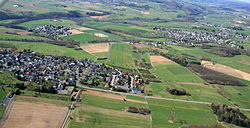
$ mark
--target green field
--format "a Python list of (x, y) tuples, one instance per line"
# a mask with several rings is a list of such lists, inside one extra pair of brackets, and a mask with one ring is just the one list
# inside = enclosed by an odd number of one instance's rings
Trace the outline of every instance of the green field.
[(38, 42), (34, 43), (30, 42), (26, 42), (8, 41), (0, 41), (0, 44), (10, 44), (14, 46), (20, 50), (27, 49), (29, 49), (42, 54), (58, 56), (66, 56), (76, 58), (80, 58), (85, 59), (83, 58), (90, 59), (96, 59), (96, 57), (90, 54), (85, 51), (81, 50), (76, 50), (72, 48), (67, 48), (63, 46), (61, 46), (45, 43), (40, 43)]
[(188, 54), (194, 56), (198, 58), (207, 57), (211, 58), (214, 62), (228, 66), (245, 72), (250, 73), (250, 65), (249, 67), (250, 61), (250, 57), (245, 55), (239, 55), (232, 57), (222, 57), (212, 54), (208, 53), (205, 51), (199, 48), (187, 48), (176, 46), (170, 46), (177, 50), (178, 51), (175, 51), (173, 50), (169, 52), (178, 52), (176, 53), (170, 53), (173, 54), (183, 53)]
[[(229, 102), (222, 96), (219, 93), (218, 94), (216, 89), (211, 87), (212, 86), (205, 87), (197, 85), (186, 85), (171, 83), (167, 82), (169, 83), (150, 83), (150, 87), (152, 91), (153, 95), (153, 96), (170, 98), (188, 100), (198, 101), (211, 102), (225, 104), (232, 106), (234, 105)], [(187, 92), (191, 94), (191, 96), (179, 96), (173, 95), (166, 91), (167, 86), (168, 87), (173, 88), (182, 88), (186, 90)]]
[[(75, 112), (74, 110), (74, 118), (69, 125), (69, 128), (93, 127), (98, 128), (107, 128), (111, 127), (128, 128), (132, 128), (136, 127), (141, 128), (145, 128), (149, 127), (150, 122), (148, 116), (140, 116), (142, 115), (128, 113), (124, 111), (127, 107), (132, 106), (143, 107), (147, 107), (145, 106), (147, 105), (130, 102), (125, 102), (122, 100), (112, 99), (96, 96), (85, 94), (82, 95), (83, 100), (79, 106)], [(79, 120), (81, 117), (84, 121)]]
[(204, 81), (196, 75), (194, 74), (186, 68), (180, 65), (176, 64), (168, 64), (166, 65), (162, 65), (154, 66), (153, 72), (162, 80), (165, 81), (169, 81), (186, 82), (191, 82), (200, 83), (204, 83)]
[[(148, 99), (149, 107), (151, 109), (152, 113), (152, 120), (153, 128), (176, 128), (181, 126), (182, 125), (200, 124), (207, 125), (213, 125), (217, 124), (216, 117), (214, 116), (208, 105), (195, 104), (179, 102), (167, 101), (151, 99)], [(170, 118), (172, 109), (175, 109), (174, 122), (173, 124), (169, 123), (168, 121)]]
[[(62, 26), (71, 27), (77, 28), (81, 27), (75, 24), (77, 23), (71, 20), (59, 19), (44, 19), (42, 20), (36, 20), (25, 22), (17, 25), (19, 26), (27, 28), (32, 28), (36, 27), (51, 24), (49, 25)], [(58, 21), (53, 21), (56, 20)]]
[(131, 66), (133, 67), (134, 65), (132, 51), (132, 46), (131, 46), (127, 44), (112, 44), (110, 52), (109, 63), (117, 65), (127, 66)]
[[(87, 30), (89, 31), (84, 31), (85, 33), (73, 35), (62, 37), (61, 38), (65, 40), (74, 40), (78, 42), (85, 42), (94, 41), (107, 40), (116, 41), (120, 41), (123, 39), (118, 36), (113, 34), (112, 34), (97, 30)], [(105, 35), (109, 37), (100, 37), (93, 35), (96, 33), (100, 33)]]
[(0, 39), (15, 39), (20, 40), (24, 39), (31, 40), (42, 40), (49, 41), (50, 39), (42, 37), (37, 36), (23, 35), (9, 34), (0, 34)]

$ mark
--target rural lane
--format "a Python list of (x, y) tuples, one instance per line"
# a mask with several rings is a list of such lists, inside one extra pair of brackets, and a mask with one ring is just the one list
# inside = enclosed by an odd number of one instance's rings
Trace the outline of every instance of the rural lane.
[[(77, 86), (82, 88), (87, 89), (93, 90), (106, 92), (111, 93), (119, 94), (124, 95), (128, 95), (141, 97), (146, 98), (157, 99), (161, 100), (174, 101), (182, 102), (191, 103), (204, 104), (208, 105), (213, 104), (209, 102), (195, 101), (183, 100), (179, 99), (165, 98), (161, 97), (147, 96), (135, 94), (129, 93), (118, 92), (114, 91), (101, 89), (97, 88), (92, 88), (84, 86), (78, 85)], [(250, 111), (250, 109), (240, 108), (238, 108), (242, 111)]]

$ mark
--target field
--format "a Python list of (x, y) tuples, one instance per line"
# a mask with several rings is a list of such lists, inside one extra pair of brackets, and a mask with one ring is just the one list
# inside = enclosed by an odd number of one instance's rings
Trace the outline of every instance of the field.
[[(74, 119), (69, 123), (69, 128), (88, 127), (106, 128), (111, 127), (128, 128), (132, 127), (145, 128), (164, 128), (162, 127), (175, 128), (184, 125), (196, 124), (211, 125), (216, 125), (217, 123), (216, 118), (211, 111), (207, 105), (177, 102), (152, 99), (146, 99), (149, 107), (153, 114), (147, 116), (129, 113), (125, 111), (126, 107), (130, 106), (147, 107), (147, 105), (126, 101), (121, 100), (113, 97), (122, 97), (122, 95), (110, 94), (99, 92), (97, 94), (101, 93), (103, 94), (98, 96), (92, 92), (90, 93), (86, 93), (82, 94), (83, 101), (78, 105), (77, 109), (73, 112)], [(145, 99), (141, 97), (131, 96), (126, 96), (126, 99), (131, 99), (139, 101), (145, 101)], [(175, 109), (174, 123), (169, 123), (170, 118), (172, 109)], [(102, 102), (102, 104), (99, 103)], [(149, 119), (152, 118), (152, 120)]]
[[(213, 86), (203, 86), (188, 84), (180, 84), (168, 82), (164, 82), (166, 83), (150, 83), (150, 87), (152, 90), (153, 96), (171, 98), (178, 99), (191, 100), (198, 101), (211, 102), (225, 104), (230, 105), (232, 106), (233, 104), (228, 101), (222, 96), (221, 96)], [(191, 96), (179, 96), (173, 95), (166, 91), (167, 86), (168, 87), (173, 88), (182, 88), (186, 90), (187, 92), (191, 94)]]
[[(73, 114), (75, 118), (73, 119), (69, 125), (69, 128), (93, 127), (98, 128), (107, 128), (111, 127), (128, 128), (132, 128), (136, 127), (141, 128), (145, 128), (149, 127), (150, 123), (150, 118), (151, 117), (142, 115), (129, 113), (125, 111), (126, 107), (133, 106), (147, 107), (145, 106), (147, 105), (135, 103), (127, 101), (126, 102), (122, 100), (109, 98), (106, 97), (96, 96), (88, 94), (83, 94), (82, 96), (83, 100), (77, 109)], [(109, 95), (111, 94), (107, 94), (105, 95)], [(99, 103), (102, 102), (102, 104)], [(118, 97), (120, 96), (119, 94)]]
[(127, 44), (112, 44), (111, 46), (109, 59), (109, 63), (117, 65), (127, 66), (131, 66), (133, 67), (134, 65), (132, 53), (132, 46), (131, 46)]
[[(232, 68), (233, 68), (250, 73), (250, 68), (249, 64), (250, 60), (250, 57), (245, 55), (239, 55), (232, 57), (222, 57), (212, 54), (208, 53), (203, 50), (199, 48), (187, 48), (175, 46), (170, 46), (177, 50), (178, 53), (172, 53), (174, 54), (183, 53), (188, 54), (194, 56), (198, 58), (207, 57), (211, 58), (213, 62), (214, 62), (228, 66)], [(169, 52), (177, 52), (173, 50)]]
[(70, 20), (60, 19), (44, 19), (42, 20), (35, 20), (27, 22), (26, 22), (19, 24), (19, 26), (27, 28), (32, 28), (36, 27), (51, 24), (49, 25), (61, 26), (72, 27), (77, 28), (80, 26), (76, 25), (76, 22)]
[[(152, 111), (152, 127), (155, 128), (166, 128), (164, 127), (171, 128), (175, 128), (179, 127), (183, 125), (199, 124), (208, 125), (216, 125), (217, 123), (216, 117), (214, 116), (212, 112), (207, 105), (194, 104), (178, 102), (167, 101), (148, 99), (149, 107)], [(174, 119), (174, 123), (170, 123), (169, 121), (171, 116), (171, 113), (174, 108), (175, 112)]]
[(108, 52), (109, 48), (109, 44), (105, 43), (107, 44), (102, 43), (104, 44), (92, 44), (82, 45), (81, 48), (86, 51), (90, 53), (97, 53)]
[(94, 56), (90, 54), (85, 51), (81, 50), (76, 50), (72, 48), (68, 48), (61, 46), (46, 43), (42, 43), (36, 42), (38, 43), (26, 42), (8, 41), (0, 41), (0, 44), (10, 44), (14, 46), (18, 49), (20, 50), (27, 49), (33, 50), (33, 51), (48, 55), (61, 56), (66, 56), (75, 58), (90, 59), (95, 59), (95, 57)]
[(234, 69), (224, 65), (214, 63), (207, 61), (202, 61), (202, 65), (207, 68), (211, 69), (215, 71), (221, 72), (226, 74), (229, 75), (240, 78), (246, 80), (250, 81), (250, 74), (249, 74), (245, 72)]
[(169, 81), (184, 82), (202, 83), (204, 83), (204, 81), (196, 75), (190, 71), (186, 68), (180, 65), (176, 64), (168, 64), (166, 65), (162, 65), (154, 66), (154, 69), (152, 70), (161, 80), (165, 81)]
[(162, 56), (150, 56), (150, 59), (154, 67), (155, 66), (169, 64), (175, 64), (173, 61), (166, 58)]
[(40, 103), (17, 101), (13, 101), (10, 107), (7, 118), (4, 123), (2, 127), (10, 128), (14, 127), (17, 128), (30, 127), (45, 128), (49, 127), (60, 128), (65, 117), (68, 109), (67, 107), (58, 106), (50, 104)]

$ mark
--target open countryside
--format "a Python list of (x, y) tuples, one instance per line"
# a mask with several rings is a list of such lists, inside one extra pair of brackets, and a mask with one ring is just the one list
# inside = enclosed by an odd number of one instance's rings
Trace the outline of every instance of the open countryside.
[(113, 128), (250, 128), (250, 12), (250, 4), (239, 0), (222, 0), (218, 1), (204, 0), (69, 0), (5, 0), (0, 2), (0, 128)]

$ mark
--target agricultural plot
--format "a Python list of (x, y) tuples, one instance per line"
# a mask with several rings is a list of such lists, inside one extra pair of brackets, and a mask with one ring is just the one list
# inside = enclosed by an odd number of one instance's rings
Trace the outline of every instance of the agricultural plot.
[[(117, 97), (121, 97), (121, 95), (108, 94), (102, 93), (102, 95), (97, 96), (98, 93), (92, 96), (93, 92), (88, 94), (83, 94), (82, 96), (83, 100), (79, 106), (77, 108), (73, 115), (74, 116), (73, 120), (69, 123), (69, 128), (93, 127), (100, 128), (108, 128), (112, 127), (127, 128), (132, 128), (136, 127), (141, 128), (145, 128), (150, 127), (150, 116), (148, 116), (136, 114), (126, 112), (125, 109), (130, 106), (145, 107), (147, 106), (145, 104), (141, 104), (128, 101), (126, 102), (117, 98)], [(101, 96), (104, 95), (104, 97)]]
[(109, 48), (109, 44), (107, 43), (103, 43), (101, 44), (92, 44), (82, 45), (81, 48), (86, 51), (90, 53), (97, 53), (108, 52)]
[(235, 105), (240, 107), (243, 108), (250, 108), (250, 103), (249, 99), (250, 93), (250, 89), (247, 85), (247, 87), (239, 87), (223, 86), (219, 86), (216, 88), (219, 88), (227, 98), (231, 100)]
[(239, 78), (250, 81), (250, 74), (247, 73), (239, 70), (234, 69), (230, 67), (223, 65), (214, 63), (207, 61), (203, 61), (201, 62), (202, 66), (203, 66), (209, 69), (219, 72), (225, 73), (225, 74), (233, 76)]
[[(219, 103), (223, 104), (230, 105), (232, 106), (233, 104), (227, 101), (226, 98), (225, 98), (218, 93), (216, 89), (211, 86), (193, 85), (191, 83), (189, 84), (179, 84), (167, 82), (168, 83), (150, 83), (150, 87), (152, 91), (153, 96), (163, 97), (170, 98), (188, 100), (200, 101), (209, 102)], [(167, 87), (172, 88), (182, 88), (186, 90), (192, 96), (179, 96), (170, 94), (166, 89)]]
[(162, 56), (150, 56), (150, 59), (154, 67), (155, 66), (160, 65), (173, 64), (177, 64), (171, 60), (166, 58)]
[(71, 20), (59, 19), (43, 19), (41, 20), (36, 20), (25, 22), (17, 25), (19, 26), (27, 28), (32, 28), (36, 27), (51, 24), (49, 25), (60, 26), (71, 27), (75, 28), (79, 28), (81, 27), (75, 24), (77, 23)]
[[(179, 127), (183, 125), (190, 125), (194, 124), (203, 125), (216, 125), (217, 123), (216, 117), (213, 114), (209, 107), (210, 106), (199, 104), (185, 103), (181, 102), (167, 101), (152, 99), (148, 99), (149, 107), (151, 109), (152, 113), (152, 127), (155, 128), (175, 128)], [(171, 123), (172, 121), (168, 121), (172, 118), (171, 114), (174, 110), (175, 112), (173, 116), (173, 123)]]
[(56, 128), (60, 128), (68, 110), (68, 108), (66, 107), (59, 106), (48, 104), (41, 103), (37, 103), (18, 101), (13, 101), (10, 107), (7, 118), (3, 123), (3, 127), (10, 128), (14, 127), (17, 128), (29, 127), (44, 128), (51, 127)]
[(199, 48), (187, 48), (175, 46), (170, 46), (177, 50), (177, 51), (178, 52), (173, 54), (183, 53), (188, 54), (190, 55), (198, 58), (207, 57), (211, 58), (213, 62), (225, 65), (230, 67), (233, 68), (243, 71), (247, 73), (250, 73), (250, 57), (245, 55), (239, 55), (232, 57), (222, 57), (212, 54), (208, 53), (205, 51)]
[(50, 39), (42, 37), (34, 36), (27, 35), (23, 35), (9, 34), (0, 34), (0, 39), (11, 39), (20, 40), (24, 39), (29, 40), (35, 40), (33, 41), (37, 40), (41, 40), (50, 41)]
[(132, 46), (131, 46), (127, 44), (112, 44), (111, 46), (109, 59), (109, 63), (117, 65), (128, 66), (133, 67), (134, 65), (132, 51)]
[(85, 51), (81, 50), (76, 50), (72, 48), (68, 48), (61, 46), (45, 43), (40, 43), (36, 42), (36, 43), (29, 42), (25, 42), (7, 41), (0, 41), (0, 45), (3, 44), (7, 44), (15, 46), (16, 48), (20, 50), (29, 49), (37, 52), (40, 53), (48, 55), (61, 56), (66, 56), (75, 58), (90, 59), (96, 59), (96, 57), (90, 54)]
[(108, 40), (113, 41), (120, 41), (122, 40), (119, 36), (112, 34), (101, 31), (95, 30), (86, 30), (82, 32), (84, 32), (84, 33), (73, 35), (61, 37), (62, 39), (67, 40), (74, 40), (78, 42), (83, 42), (98, 41)]
[(199, 77), (190, 71), (186, 68), (180, 65), (176, 64), (168, 64), (166, 65), (162, 65), (154, 66), (154, 69), (152, 71), (163, 81), (168, 81), (185, 82), (202, 83), (204, 83), (204, 81)]

